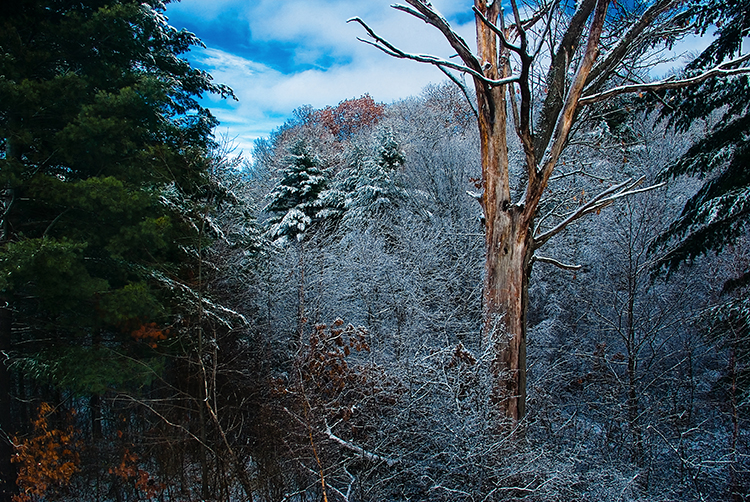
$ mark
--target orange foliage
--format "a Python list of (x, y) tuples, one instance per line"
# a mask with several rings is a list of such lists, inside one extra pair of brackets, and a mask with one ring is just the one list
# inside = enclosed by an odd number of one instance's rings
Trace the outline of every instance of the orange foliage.
[(370, 348), (366, 340), (368, 334), (365, 328), (350, 325), (343, 327), (344, 321), (338, 318), (332, 325), (318, 324), (310, 336), (310, 342), (309, 351), (303, 364), (305, 380), (314, 384), (319, 394), (330, 398), (338, 395), (349, 385), (362, 385), (366, 379), (366, 373), (360, 368), (353, 370), (349, 365), (346, 359), (353, 351), (360, 352), (369, 352)]
[(352, 135), (361, 128), (368, 127), (375, 124), (378, 120), (384, 116), (385, 110), (385, 105), (376, 103), (368, 93), (361, 97), (340, 102), (336, 107), (329, 106), (315, 112), (313, 116), (313, 119), (329, 129), (332, 134), (340, 140), (342, 140)]
[(58, 488), (68, 485), (72, 476), (79, 470), (80, 458), (77, 451), (80, 447), (80, 442), (74, 438), (78, 432), (72, 425), (63, 430), (50, 428), (48, 418), (54, 409), (47, 403), (42, 403), (39, 409), (38, 418), (33, 422), (34, 428), (33, 435), (26, 439), (13, 438), (16, 452), (10, 461), (19, 464), (17, 483), (21, 493), (13, 497), (13, 502), (29, 502), (36, 500), (43, 499), (49, 488)]
[(138, 329), (131, 332), (131, 336), (137, 341), (147, 343), (152, 348), (156, 348), (158, 341), (166, 340), (169, 333), (168, 329), (161, 330), (156, 323), (152, 322), (146, 324), (142, 324)]
[[(154, 498), (165, 489), (165, 485), (160, 483), (156, 483), (150, 476), (148, 472), (142, 469), (137, 465), (138, 455), (125, 448), (122, 459), (119, 465), (109, 469), (109, 473), (113, 474), (119, 477), (124, 481), (134, 481), (135, 487), (139, 490), (149, 499)], [(122, 435), (118, 430), (118, 436)]]

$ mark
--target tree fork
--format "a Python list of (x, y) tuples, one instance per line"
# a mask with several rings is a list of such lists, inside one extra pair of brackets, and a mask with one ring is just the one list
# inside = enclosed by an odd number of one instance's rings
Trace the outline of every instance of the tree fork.
[[(506, 419), (516, 423), (524, 417), (526, 389), (526, 313), (529, 277), (534, 252), (571, 223), (610, 204), (616, 199), (656, 188), (660, 185), (634, 190), (641, 181), (628, 180), (605, 190), (547, 231), (534, 228), (537, 210), (555, 167), (568, 142), (569, 135), (582, 107), (623, 93), (684, 87), (718, 76), (733, 76), (750, 72), (736, 60), (717, 67), (694, 79), (622, 86), (603, 92), (602, 87), (628, 52), (664, 35), (655, 26), (658, 17), (680, 5), (679, 0), (657, 0), (633, 23), (625, 36), (597, 63), (605, 21), (610, 0), (582, 0), (570, 18), (559, 45), (553, 46), (547, 79), (548, 91), (542, 106), (541, 119), (536, 132), (532, 131), (530, 82), (532, 65), (539, 50), (529, 53), (526, 30), (545, 16), (536, 14), (531, 22), (522, 22), (516, 0), (511, 0), (515, 24), (507, 31), (502, 20), (501, 1), (474, 0), (477, 56), (427, 0), (406, 0), (407, 5), (392, 6), (438, 28), (464, 64), (430, 55), (406, 53), (378, 35), (358, 17), (350, 20), (360, 23), (374, 41), (361, 40), (394, 57), (435, 65), (445, 73), (451, 70), (470, 75), (475, 83), (482, 172), (483, 192), (480, 202), (485, 216), (486, 257), (483, 298), (483, 343), (495, 353), (491, 366), (492, 402)], [(525, 160), (520, 200), (512, 203), (509, 185), (509, 168), (507, 110), (508, 100), (512, 107), (518, 136), (523, 147)], [(521, 65), (517, 75), (511, 75), (510, 52), (517, 55)], [(520, 47), (510, 43), (509, 35), (513, 29), (520, 38)], [(568, 84), (568, 76), (579, 52), (581, 56), (574, 75)], [(678, 22), (667, 31), (672, 34), (688, 29)], [(520, 87), (520, 105), (515, 98), (513, 83)], [(551, 15), (544, 31), (550, 30)]]

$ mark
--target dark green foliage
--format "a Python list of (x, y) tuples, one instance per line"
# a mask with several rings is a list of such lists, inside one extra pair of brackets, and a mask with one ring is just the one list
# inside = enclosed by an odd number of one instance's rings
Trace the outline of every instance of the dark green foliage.
[[(0, 252), (0, 288), (12, 306), (17, 333), (14, 356), (27, 362), (16, 367), (42, 366), (54, 369), (44, 372), (53, 384), (96, 393), (134, 381), (134, 374), (113, 361), (101, 346), (126, 352), (135, 342), (129, 333), (145, 323), (169, 326), (180, 309), (174, 300), (191, 287), (203, 243), (199, 222), (205, 212), (197, 204), (214, 196), (217, 189), (209, 176), (208, 150), (214, 146), (211, 131), (217, 121), (196, 100), (204, 92), (230, 95), (230, 89), (213, 84), (208, 74), (192, 67), (179, 56), (200, 42), (189, 32), (176, 30), (167, 24), (162, 1), (82, 1), (23, 0), (3, 3), (0, 16), (0, 185), (4, 190)], [(92, 360), (84, 372), (79, 361)]]
[[(681, 215), (657, 241), (657, 245), (668, 246), (668, 252), (657, 262), (660, 267), (673, 270), (681, 263), (711, 251), (719, 251), (742, 235), (750, 216), (750, 138), (747, 133), (750, 129), (750, 77), (743, 76), (720, 79), (712, 79), (695, 89), (686, 89), (669, 97), (670, 106), (662, 108), (662, 114), (677, 131), (685, 131), (697, 120), (712, 120), (715, 125), (707, 135), (691, 147), (688, 152), (661, 174), (662, 179), (686, 175), (695, 175), (705, 178), (703, 186), (685, 205)], [(686, 68), (688, 74), (697, 73), (737, 56), (743, 39), (750, 34), (750, 2), (746, 0), (723, 1), (707, 0), (694, 3), (692, 9), (697, 17), (702, 34), (718, 25), (718, 36), (710, 46)]]

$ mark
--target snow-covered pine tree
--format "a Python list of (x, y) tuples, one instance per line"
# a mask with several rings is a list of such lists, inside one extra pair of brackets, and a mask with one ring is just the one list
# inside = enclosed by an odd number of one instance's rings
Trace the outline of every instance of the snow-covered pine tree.
[(285, 160), (286, 166), (282, 171), (280, 180), (272, 192), (267, 196), (270, 201), (264, 209), (268, 212), (275, 213), (268, 221), (268, 237), (276, 243), (283, 244), (293, 240), (302, 241), (313, 224), (319, 220), (319, 213), (322, 207), (319, 196), (326, 186), (328, 181), (317, 157), (309, 148), (304, 141), (300, 140), (292, 146)]
[(398, 207), (399, 201), (403, 201), (409, 198), (409, 191), (399, 183), (396, 174), (405, 161), (404, 155), (392, 130), (387, 129), (380, 132), (373, 154), (356, 162), (353, 167), (356, 172), (350, 177), (351, 189), (346, 198), (343, 220), (347, 226), (360, 226), (366, 222), (384, 216), (386, 212)]

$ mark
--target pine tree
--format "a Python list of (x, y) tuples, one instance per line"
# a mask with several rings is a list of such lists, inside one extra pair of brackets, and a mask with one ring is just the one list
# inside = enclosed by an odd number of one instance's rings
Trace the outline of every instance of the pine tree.
[[(742, 235), (750, 218), (750, 138), (747, 133), (750, 128), (750, 76), (743, 74), (708, 81), (698, 88), (688, 88), (669, 97), (669, 106), (662, 108), (662, 114), (676, 130), (685, 131), (694, 123), (719, 114), (715, 124), (707, 135), (697, 142), (674, 164), (665, 169), (661, 176), (665, 179), (686, 175), (696, 175), (706, 179), (703, 186), (685, 205), (681, 215), (660, 238), (657, 244), (669, 247), (667, 253), (659, 260), (659, 266), (672, 270), (684, 262), (711, 251), (719, 251)], [(691, 6), (698, 19), (701, 35), (718, 26), (717, 36), (707, 49), (685, 68), (688, 75), (697, 74), (719, 64), (735, 60), (727, 68), (748, 67), (750, 55), (741, 56), (742, 41), (750, 34), (750, 0), (721, 1), (717, 0), (703, 0)]]
[(405, 158), (392, 130), (382, 130), (379, 135), (374, 152), (368, 156), (359, 157), (354, 160), (352, 168), (344, 173), (345, 182), (351, 185), (344, 202), (345, 212), (343, 218), (344, 223), (350, 226), (356, 226), (383, 216), (389, 212), (394, 210), (410, 196), (409, 192), (399, 184), (397, 179), (398, 169), (403, 165)]
[[(680, 215), (656, 241), (652, 248), (666, 251), (656, 265), (670, 272), (699, 256), (713, 252), (719, 253), (746, 238), (750, 212), (750, 76), (743, 74), (709, 81), (696, 89), (688, 89), (668, 96), (668, 105), (662, 109), (662, 114), (675, 129), (686, 132), (696, 121), (712, 120), (713, 125), (708, 133), (698, 141), (675, 163), (667, 167), (661, 174), (663, 180), (691, 174), (704, 179), (702, 186), (686, 203)], [(747, 471), (740, 440), (742, 425), (748, 418), (746, 403), (750, 392), (750, 372), (747, 365), (750, 349), (750, 274), (747, 260), (734, 259), (741, 271), (724, 285), (719, 304), (708, 311), (709, 335), (727, 348), (728, 362), (720, 387), (728, 406), (731, 425), (728, 473), (729, 500), (744, 500), (747, 484), (740, 474)], [(742, 44), (750, 34), (750, 0), (699, 0), (691, 6), (702, 35), (718, 26), (715, 40), (685, 70), (690, 76), (720, 64), (728, 70), (750, 66), (750, 54), (742, 55)]]
[(293, 240), (302, 241), (313, 225), (319, 221), (319, 214), (321, 207), (319, 196), (326, 186), (327, 179), (320, 165), (320, 161), (307, 146), (304, 141), (300, 140), (293, 145), (284, 161), (286, 165), (281, 174), (281, 179), (268, 197), (270, 201), (264, 210), (275, 213), (268, 221), (268, 235), (272, 240), (282, 244)]
[[(82, 1), (21, 0), (0, 6), (0, 185), (3, 189), (0, 244), (0, 348), (22, 372), (9, 375), (7, 360), (0, 370), (0, 424), (4, 435), (12, 431), (10, 394), (14, 378), (44, 377), (51, 383), (84, 395), (97, 395), (114, 386), (142, 385), (146, 374), (136, 361), (146, 356), (149, 345), (130, 335), (144, 326), (157, 325), (161, 334), (179, 318), (178, 300), (200, 297), (189, 291), (203, 245), (200, 221), (205, 213), (198, 203), (212, 198), (217, 189), (208, 176), (208, 152), (213, 144), (211, 131), (217, 121), (196, 100), (203, 92), (231, 95), (229, 88), (212, 84), (211, 77), (178, 57), (200, 41), (192, 34), (167, 25), (163, 1), (99, 0)], [(2, 501), (9, 500), (13, 476), (6, 439), (2, 439)], [(127, 359), (112, 356), (125, 351)]]

